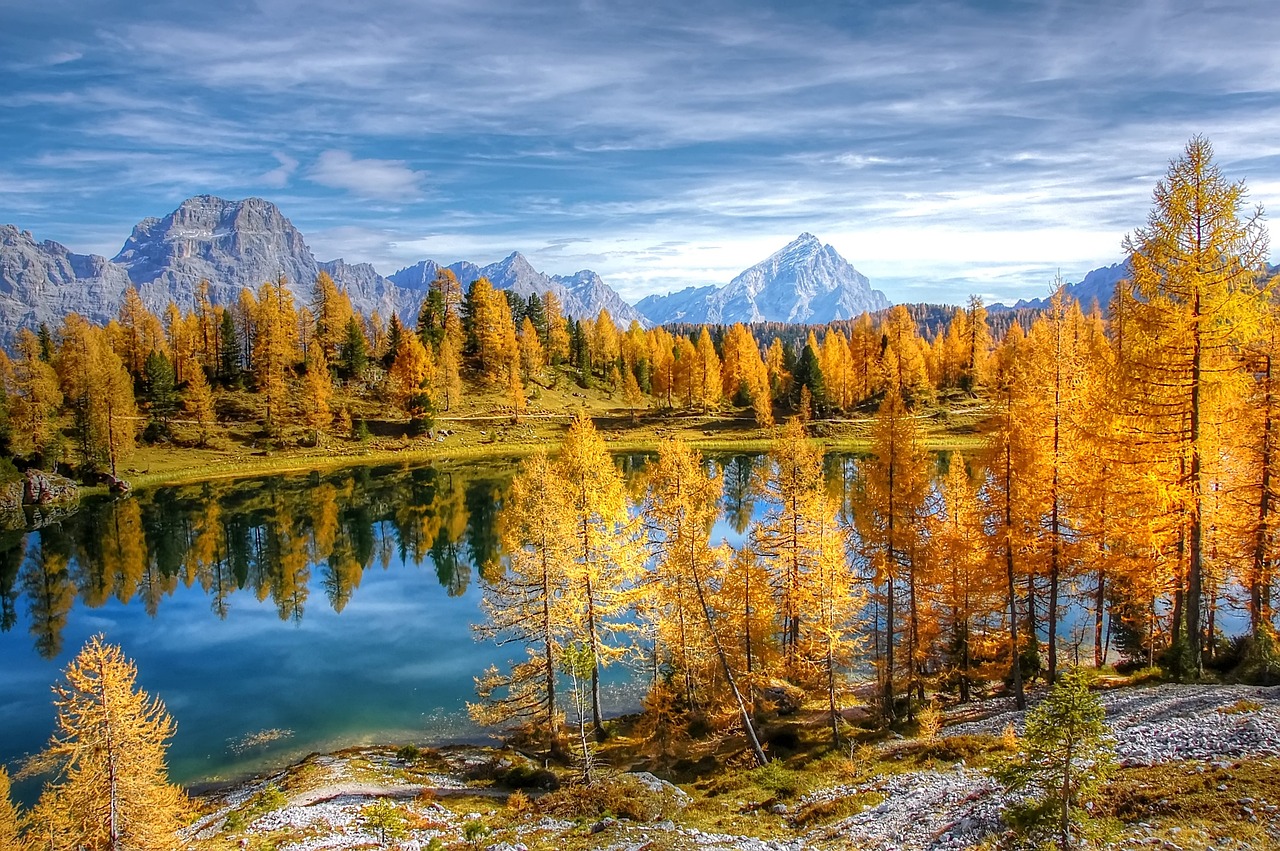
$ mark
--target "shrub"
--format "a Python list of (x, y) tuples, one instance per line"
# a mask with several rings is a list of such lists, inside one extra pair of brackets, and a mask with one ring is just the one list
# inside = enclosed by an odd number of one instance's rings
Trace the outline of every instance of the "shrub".
[(537, 803), (538, 809), (545, 814), (565, 818), (594, 818), (608, 816), (640, 822), (656, 821), (670, 816), (678, 809), (678, 803), (673, 798), (647, 786), (630, 774), (600, 775), (592, 784), (578, 783), (543, 796)]
[(927, 742), (935, 740), (942, 726), (943, 716), (942, 712), (934, 701), (930, 701), (919, 709), (916, 715), (918, 738)]
[(379, 798), (363, 808), (361, 814), (364, 819), (365, 827), (377, 835), (380, 843), (385, 844), (389, 838), (393, 840), (404, 838), (407, 834), (407, 820), (403, 812), (388, 799), (384, 798)]
[(805, 787), (802, 775), (798, 772), (787, 768), (776, 760), (754, 769), (749, 772), (750, 779), (759, 787), (773, 793), (781, 798), (793, 797), (800, 793)]
[(516, 815), (522, 815), (531, 812), (533, 808), (533, 804), (527, 795), (517, 789), (507, 798), (506, 805), (507, 810)]
[(1025, 732), (1018, 755), (1002, 768), (999, 774), (1008, 791), (1021, 792), (1029, 796), (1026, 803), (1010, 808), (1008, 815), (1009, 824), (1033, 841), (1056, 840), (1064, 850), (1070, 846), (1073, 827), (1079, 835), (1090, 817), (1085, 808), (1106, 781), (1113, 767), (1113, 754), (1102, 703), (1088, 690), (1086, 677), (1079, 670), (1066, 673), (1041, 703), (1027, 713)]
[(488, 825), (478, 819), (467, 821), (463, 828), (463, 839), (474, 848), (479, 848), (483, 840), (491, 831)]
[(1240, 654), (1240, 662), (1232, 672), (1232, 678), (1246, 683), (1268, 686), (1280, 683), (1280, 649), (1275, 634), (1269, 629), (1264, 628), (1258, 636), (1249, 636), (1244, 639)]

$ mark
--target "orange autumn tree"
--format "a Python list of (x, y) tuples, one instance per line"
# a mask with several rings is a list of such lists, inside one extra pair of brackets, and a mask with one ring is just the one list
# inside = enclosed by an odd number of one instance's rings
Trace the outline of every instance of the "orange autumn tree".
[(876, 585), (884, 587), (883, 665), (880, 686), (881, 715), (888, 723), (895, 719), (896, 649), (899, 641), (898, 612), (905, 607), (907, 616), (906, 631), (908, 680), (913, 687), (917, 682), (920, 659), (920, 588), (926, 565), (921, 537), (928, 486), (927, 457), (918, 427), (906, 407), (900, 392), (890, 386), (878, 410), (872, 431), (872, 457), (859, 464), (856, 522), (863, 554)]
[(672, 673), (683, 681), (685, 708), (693, 709), (713, 688), (712, 678), (719, 673), (733, 702), (755, 760), (762, 766), (767, 760), (755, 732), (754, 723), (731, 666), (719, 618), (712, 607), (723, 584), (728, 552), (709, 543), (710, 530), (720, 510), (721, 485), (717, 476), (709, 470), (700, 453), (681, 441), (666, 441), (660, 446), (658, 459), (649, 477), (641, 515), (651, 548), (657, 556), (655, 568), (643, 586), (644, 612), (654, 624), (655, 655), (664, 651)]
[(505, 673), (492, 666), (476, 681), (480, 703), (468, 705), (471, 716), (479, 723), (495, 725), (521, 719), (541, 725), (552, 755), (563, 752), (557, 697), (557, 677), (564, 648), (572, 642), (577, 621), (573, 597), (576, 592), (573, 582), (574, 539), (570, 533), (568, 494), (545, 454), (537, 453), (522, 464), (504, 501), (500, 530), (503, 546), (509, 557), (506, 564), (487, 571), (483, 604), (486, 619), (474, 628), (478, 637), (496, 640), (497, 644), (525, 643), (527, 656)]
[(92, 638), (65, 670), (65, 683), (54, 686), (55, 702), (58, 712), (57, 728), (40, 760), (57, 767), (57, 778), (46, 786), (29, 818), (28, 834), (37, 847), (74, 851), (168, 851), (178, 845), (177, 831), (185, 825), (191, 806), (179, 788), (168, 783), (165, 762), (166, 742), (174, 733), (174, 724), (161, 701), (135, 688), (137, 670), (117, 646), (106, 643), (101, 635)]
[(1204, 609), (1212, 511), (1210, 500), (1218, 481), (1215, 466), (1224, 454), (1219, 438), (1230, 403), (1248, 392), (1250, 378), (1239, 355), (1241, 347), (1257, 337), (1265, 306), (1257, 281), (1268, 256), (1268, 241), (1260, 209), (1246, 210), (1244, 183), (1229, 183), (1213, 160), (1212, 145), (1199, 135), (1190, 140), (1182, 156), (1172, 162), (1155, 189), (1148, 224), (1124, 239), (1131, 275), (1119, 286), (1128, 318), (1120, 370), (1124, 379), (1122, 388), (1129, 412), (1121, 438), (1145, 448), (1144, 457), (1172, 459), (1151, 471), (1160, 477), (1170, 514), (1180, 518), (1175, 549), (1180, 554), (1178, 599), (1179, 623), (1175, 624), (1175, 656), (1183, 670), (1197, 676), (1202, 672), (1205, 637)]
[(572, 423), (550, 472), (564, 484), (566, 505), (564, 534), (572, 543), (572, 559), (568, 570), (573, 589), (575, 633), (583, 639), (590, 655), (590, 683), (593, 725), (597, 735), (603, 735), (603, 719), (600, 698), (600, 670), (624, 652), (607, 639), (622, 626), (617, 620), (628, 604), (626, 591), (639, 572), (641, 555), (628, 511), (626, 494), (621, 474), (590, 419), (579, 415)]

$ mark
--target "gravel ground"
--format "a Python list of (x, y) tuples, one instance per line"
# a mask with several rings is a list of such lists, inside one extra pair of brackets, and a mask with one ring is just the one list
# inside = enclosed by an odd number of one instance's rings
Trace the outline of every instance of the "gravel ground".
[[(1153, 687), (1117, 689), (1100, 693), (1107, 715), (1107, 721), (1115, 736), (1117, 757), (1123, 765), (1150, 765), (1179, 760), (1280, 756), (1280, 687), (1193, 685), (1166, 684)], [(998, 734), (1010, 723), (1021, 733), (1025, 714), (1008, 708), (982, 720), (947, 727), (946, 734)], [(1224, 711), (1252, 703), (1262, 705), (1257, 711)]]
[[(879, 795), (883, 802), (855, 815), (797, 837), (765, 840), (689, 829), (667, 822), (654, 825), (619, 823), (622, 833), (601, 834), (600, 848), (610, 851), (642, 851), (652, 844), (701, 851), (801, 851), (831, 849), (890, 851), (953, 851), (970, 847), (1004, 829), (1000, 815), (1009, 801), (986, 772), (958, 764), (950, 769), (896, 774), (809, 793), (791, 809), (850, 796)], [(1118, 689), (1101, 693), (1122, 765), (1149, 765), (1190, 759), (1225, 765), (1245, 757), (1280, 756), (1280, 687), (1159, 685), (1155, 687)], [(328, 775), (280, 809), (260, 816), (247, 827), (249, 836), (266, 838), (286, 831), (298, 839), (278, 844), (279, 851), (333, 851), (371, 847), (376, 837), (364, 825), (363, 808), (378, 797), (391, 797), (419, 822), (409, 839), (387, 846), (405, 851), (422, 851), (434, 837), (447, 843), (460, 841), (467, 821), (477, 816), (460, 816), (437, 804), (417, 797), (424, 787), (393, 780), (375, 782), (350, 776), (345, 762), (331, 756), (317, 759)], [(984, 705), (990, 715), (945, 727), (942, 735), (999, 734), (1009, 723), (1021, 732), (1025, 714), (1003, 702)], [(194, 837), (214, 836), (229, 812), (249, 801), (282, 774), (213, 798), (217, 810), (193, 829)], [(567, 822), (545, 819), (524, 829), (521, 839), (543, 846), (577, 827)], [(1181, 846), (1138, 825), (1116, 849), (1160, 848), (1173, 851)], [(428, 778), (436, 795), (466, 787), (456, 776), (442, 774)], [(525, 844), (480, 843), (497, 851), (525, 851)], [(393, 764), (387, 757), (364, 754), (365, 762)], [(1245, 851), (1244, 846), (1221, 844), (1218, 851)], [(460, 756), (459, 768), (472, 757)]]

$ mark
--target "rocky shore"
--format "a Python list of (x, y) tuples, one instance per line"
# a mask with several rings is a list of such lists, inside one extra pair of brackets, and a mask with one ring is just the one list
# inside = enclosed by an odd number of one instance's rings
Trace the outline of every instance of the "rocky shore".
[[(893, 762), (908, 755), (916, 742), (900, 740), (882, 743), (876, 750), (886, 769), (856, 782), (814, 788), (790, 801), (735, 802), (752, 817), (750, 829), (721, 830), (696, 817), (687, 792), (649, 775), (634, 775), (664, 801), (664, 816), (646, 822), (621, 818), (565, 819), (539, 813), (520, 792), (523, 815), (512, 815), (511, 792), (482, 780), (525, 759), (511, 752), (472, 748), (443, 752), (428, 766), (412, 770), (390, 749), (365, 749), (340, 755), (313, 757), (295, 768), (205, 799), (206, 814), (190, 834), (195, 848), (226, 848), (226, 844), (199, 844), (234, 834), (239, 847), (270, 847), (283, 851), (324, 851), (381, 847), (415, 851), (451, 847), (513, 851), (593, 848), (627, 851), (698, 848), (710, 851), (807, 851), (811, 849), (876, 849), (880, 851), (934, 851), (986, 847), (1006, 828), (1001, 817), (1009, 801), (985, 768), (966, 765), (963, 760), (922, 770), (893, 770)], [(1251, 761), (1276, 762), (1280, 755), (1280, 687), (1162, 685), (1117, 689), (1101, 693), (1120, 763), (1133, 769), (1174, 764), (1190, 778), (1220, 794), (1237, 816), (1255, 827), (1254, 839), (1245, 841), (1141, 821), (1129, 825), (1109, 847), (1118, 851), (1157, 847), (1166, 851), (1223, 851), (1280, 849), (1280, 788), (1272, 795), (1234, 796), (1232, 770)], [(1019, 730), (1025, 715), (999, 701), (958, 712), (941, 737), (1000, 736), (1009, 725)], [(372, 804), (380, 800), (394, 802), (404, 831), (384, 842)], [(827, 810), (846, 813), (816, 827), (804, 814)]]
[(25, 472), (17, 479), (0, 485), (0, 530), (17, 530), (42, 528), (66, 516), (78, 507), (80, 496), (79, 486), (72, 480), (53, 473), (32, 469)]

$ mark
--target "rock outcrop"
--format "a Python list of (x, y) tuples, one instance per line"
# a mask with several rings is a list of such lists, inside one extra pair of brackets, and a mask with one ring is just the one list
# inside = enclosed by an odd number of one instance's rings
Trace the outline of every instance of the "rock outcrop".
[(57, 474), (32, 469), (27, 471), (19, 478), (0, 486), (0, 529), (8, 530), (23, 529), (37, 529), (68, 515), (78, 508), (80, 495), (79, 486), (73, 481)]

